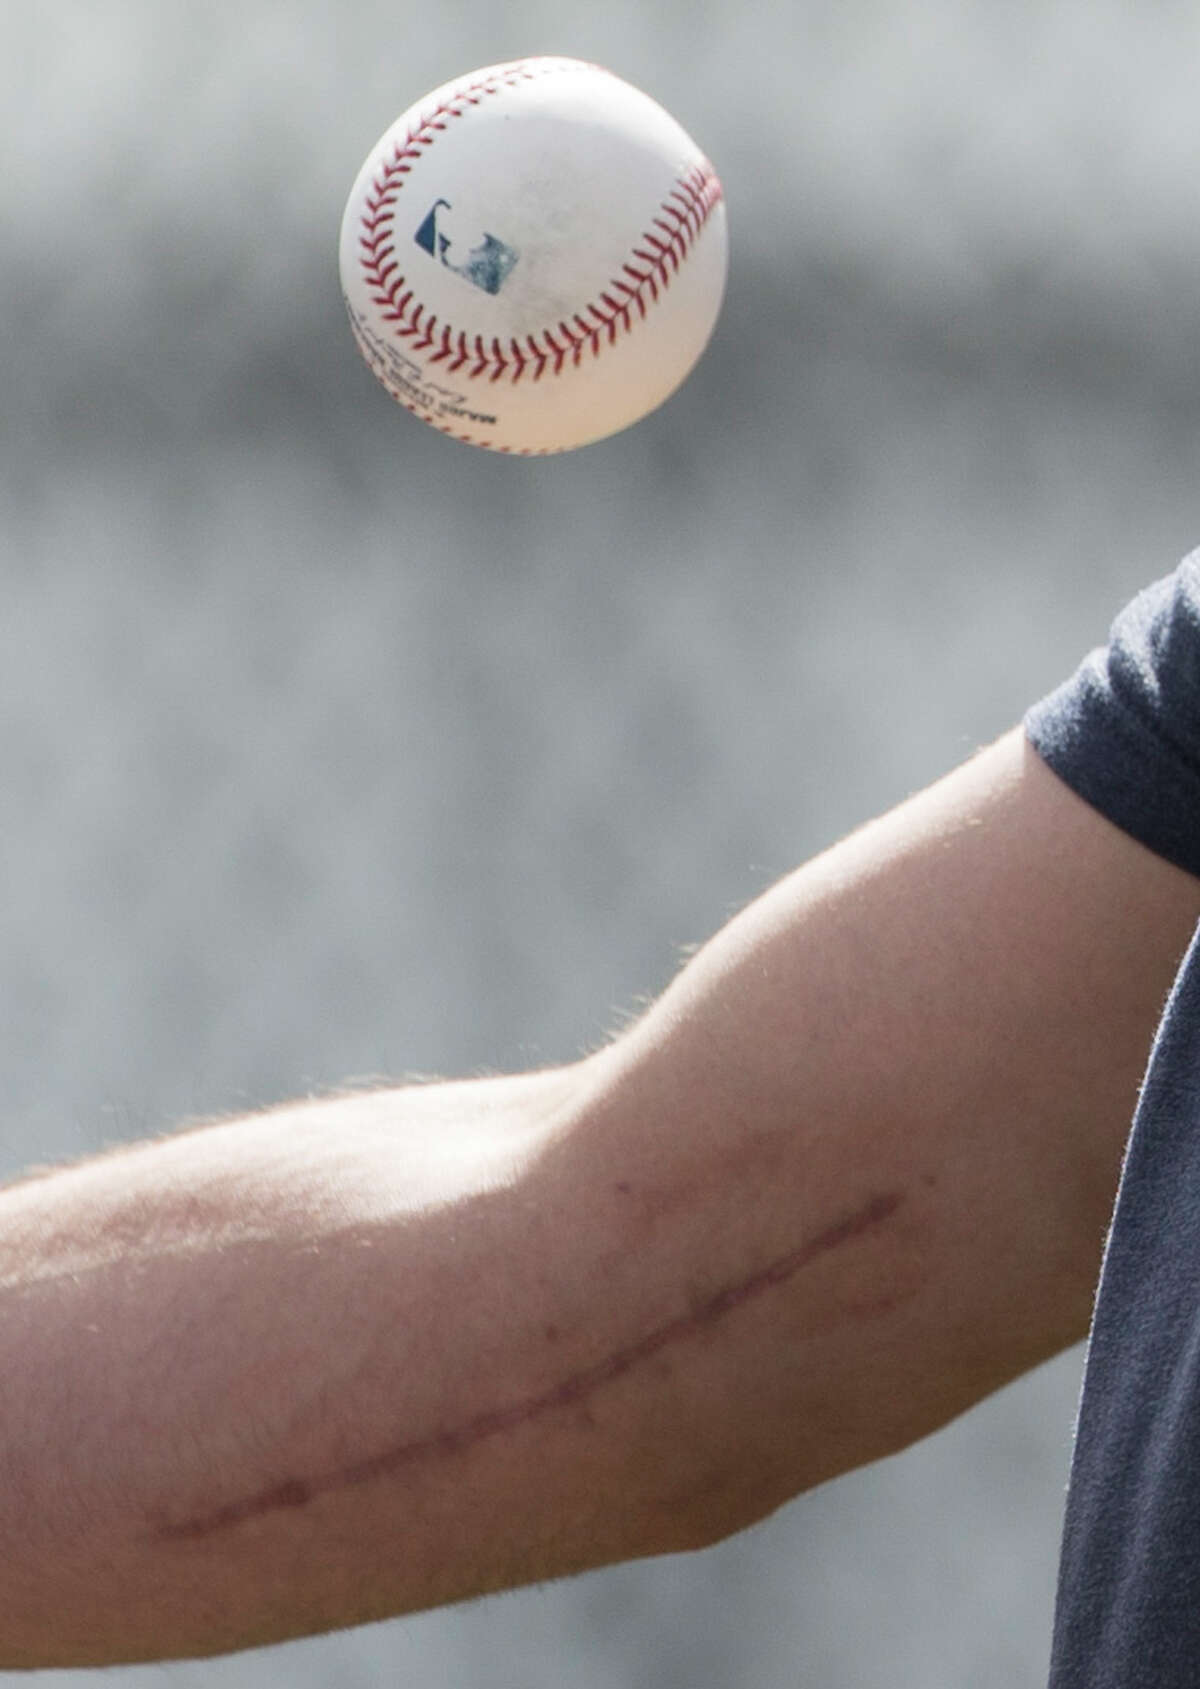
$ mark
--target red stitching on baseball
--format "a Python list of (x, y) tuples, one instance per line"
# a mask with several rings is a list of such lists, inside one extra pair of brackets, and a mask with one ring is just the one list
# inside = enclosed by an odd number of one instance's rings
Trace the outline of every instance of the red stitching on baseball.
[[(680, 267), (724, 193), (715, 172), (705, 160), (678, 179), (621, 268), (621, 275), (610, 279), (607, 289), (573, 316), (577, 334), (561, 322), (557, 329), (566, 344), (560, 344), (549, 329), (527, 337), (524, 350), (514, 339), (505, 350), (496, 339), (487, 348), (478, 334), (470, 351), (465, 334), (443, 324), (440, 347), (430, 362), (452, 359), (447, 368), (470, 379), (538, 381), (547, 370), (556, 375), (580, 364), (587, 346), (595, 356), (632, 328), (634, 309), (640, 321)], [(427, 351), (438, 339), (436, 316), (421, 324), (424, 310), (399, 268), (393, 238), (394, 208), (411, 166), (406, 161), (419, 157), (455, 119), (504, 88), (573, 67), (569, 61), (520, 61), (483, 82), (458, 90), (422, 118), (394, 148), (392, 157), (374, 180), (361, 217), (360, 262), (366, 286), (384, 321), (395, 323), (395, 334), (418, 351)], [(474, 437), (457, 434), (453, 437), (475, 444)]]

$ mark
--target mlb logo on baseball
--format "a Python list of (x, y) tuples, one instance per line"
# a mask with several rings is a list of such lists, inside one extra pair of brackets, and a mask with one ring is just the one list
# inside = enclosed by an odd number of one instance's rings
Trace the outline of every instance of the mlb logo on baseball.
[(497, 294), (520, 254), (490, 233), (484, 231), (480, 243), (470, 250), (462, 262), (452, 259), (451, 253), (463, 244), (461, 239), (446, 233), (453, 207), (446, 200), (438, 199), (422, 222), (415, 235), (416, 244), (445, 266), (488, 293)]
[(391, 396), (430, 424), (470, 444), (523, 456), (572, 449), (624, 429), (666, 400), (689, 374), (710, 338), (723, 298), (728, 256), (723, 192), (713, 167), (674, 119), (646, 95), (598, 67), (567, 59), (542, 58), (491, 67), (437, 89), (393, 124), (368, 156), (351, 191), (342, 225), (339, 266), (349, 318), (365, 358)]

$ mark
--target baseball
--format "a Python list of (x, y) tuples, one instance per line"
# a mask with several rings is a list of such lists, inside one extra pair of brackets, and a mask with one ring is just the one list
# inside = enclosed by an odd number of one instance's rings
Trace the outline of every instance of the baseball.
[(600, 67), (565, 58), (538, 57), (482, 69), (442, 86), (405, 112), (380, 139), (362, 166), (347, 202), (340, 237), (340, 279), (353, 332), (368, 364), (393, 398), (433, 427), (477, 447), (523, 455), (566, 451), (615, 434), (662, 404), (688, 376), (711, 336), (721, 305), (729, 257), (723, 191), (711, 164), (678, 123), (651, 98)]

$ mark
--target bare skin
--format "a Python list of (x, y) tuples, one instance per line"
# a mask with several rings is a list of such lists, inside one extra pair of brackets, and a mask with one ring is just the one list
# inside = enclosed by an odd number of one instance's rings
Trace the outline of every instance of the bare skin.
[(596, 1056), (546, 1073), (320, 1099), (209, 1126), (16, 1184), (0, 1196), (0, 1668), (101, 1664), (222, 1652), (393, 1615), (614, 1561), (713, 1543), (820, 1481), (909, 1443), (1084, 1333), (1129, 1120), (1159, 1011), (1200, 910), (1200, 885), (1119, 833), (1065, 789), (1012, 734), (935, 787), (783, 881), (708, 944), (643, 1019)]

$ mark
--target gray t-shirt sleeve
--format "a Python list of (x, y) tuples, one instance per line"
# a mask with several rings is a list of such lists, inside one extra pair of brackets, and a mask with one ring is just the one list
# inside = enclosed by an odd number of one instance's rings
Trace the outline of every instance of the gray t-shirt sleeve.
[(1026, 713), (1025, 730), (1032, 745), (1048, 766), (1089, 803), (1136, 839), (1175, 864), (1200, 876), (1200, 549), (1185, 559), (1174, 573), (1141, 592), (1114, 621), (1107, 646), (1090, 654), (1070, 679)]

